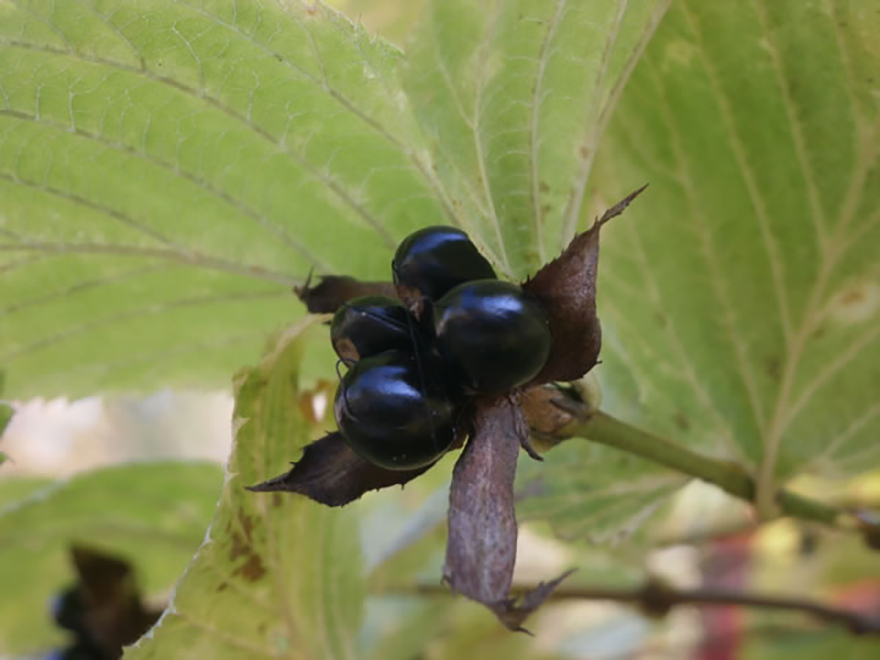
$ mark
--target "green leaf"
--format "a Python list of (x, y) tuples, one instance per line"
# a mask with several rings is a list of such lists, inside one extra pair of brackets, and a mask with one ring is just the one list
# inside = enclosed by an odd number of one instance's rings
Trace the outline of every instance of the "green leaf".
[(46, 478), (36, 477), (4, 476), (0, 481), (0, 511), (4, 510), (11, 505), (20, 501), (51, 484), (53, 480)]
[[(6, 428), (11, 420), (14, 413), (14, 410), (12, 406), (6, 402), (0, 401), (0, 439), (1, 439)], [(8, 456), (4, 452), (0, 452), (0, 465), (1, 465), (8, 460)]]
[(509, 276), (521, 278), (560, 252), (584, 218), (584, 192), (598, 141), (621, 89), (668, 4), (666, 0), (567, 2), (563, 0), (496, 0), (476, 3), (465, 0), (435, 0), (427, 2), (426, 13), (408, 50), (410, 67), (406, 87), (432, 142), (431, 146), (442, 180), (477, 242)]
[(550, 523), (556, 533), (566, 539), (587, 538), (594, 542), (619, 541), (628, 537), (675, 492), (687, 482), (688, 478), (632, 455), (580, 440), (570, 440), (547, 453), (541, 464), (523, 456), (519, 462), (517, 480), (517, 517), (523, 521), (540, 520)]
[(409, 85), (431, 139), (426, 139), (397, 77), (401, 53), (318, 4), (272, 1), (174, 3), (110, 0), (55, 4), (24, 0), (4, 6), (0, 34), (0, 186), (5, 211), (0, 226), (0, 274), (4, 300), (0, 315), (0, 357), (8, 367), (10, 388), (17, 396), (216, 383), (253, 353), (262, 336), (298, 312), (288, 290), (312, 269), (386, 279), (392, 247), (407, 233), (427, 223), (463, 225), (506, 273), (520, 276), (556, 250), (577, 225), (594, 148), (623, 80), (665, 7), (665, 0), (580, 4), (526, 0), (513, 3), (433, 3), (417, 37)]
[(425, 0), (329, 0), (327, 3), (360, 22), (369, 30), (373, 31), (396, 44), (404, 45), (411, 30), (413, 24), (422, 11)]
[(364, 658), (371, 660), (411, 660), (419, 657), (428, 646), (435, 647), (444, 636), (448, 636), (449, 616), (455, 603), (448, 599), (429, 600), (415, 596), (402, 597), (372, 597), (367, 602), (367, 616), (363, 628), (360, 647)]
[(216, 501), (218, 487), (222, 481), (220, 469), (214, 465), (202, 463), (155, 463), (106, 468), (87, 473), (40, 488), (40, 480), (9, 477), (0, 482), (0, 580), (4, 595), (0, 600), (0, 653), (16, 654), (44, 649), (62, 636), (53, 628), (47, 605), (56, 594), (76, 579), (67, 554), (72, 543), (80, 543), (123, 556), (132, 561), (146, 595), (159, 596), (168, 589), (198, 547)]
[(14, 410), (12, 406), (6, 402), (0, 401), (0, 438), (1, 438), (14, 413)]
[(835, 629), (797, 630), (775, 632), (771, 631), (764, 635), (759, 627), (753, 634), (747, 632), (743, 635), (742, 656), (743, 660), (824, 660), (831, 657), (841, 660), (868, 660), (875, 657), (880, 650), (880, 641), (865, 637), (855, 637), (849, 632)]
[(300, 346), (292, 341), (301, 329), (293, 327), (259, 366), (242, 370), (237, 377), (234, 446), (220, 503), (203, 544), (178, 584), (172, 602), (158, 625), (124, 655), (127, 660), (189, 656), (221, 659), (267, 657), (354, 658), (353, 638), (360, 626), (365, 584), (354, 508), (328, 509), (299, 496), (276, 493), (257, 494), (243, 489), (279, 473), (287, 462), (298, 458), (312, 431), (295, 406)]
[(158, 385), (223, 385), (237, 365), (253, 360), (266, 334), (302, 312), (289, 290), (309, 273), (343, 272), (370, 279), (388, 278), (392, 249), (406, 233), (426, 224), (454, 223), (396, 73), (401, 53), (318, 3), (246, 0), (190, 2), (95, 0), (61, 4), (22, 0), (0, 6), (0, 264), (0, 361), (8, 373), (8, 391), (17, 396), (85, 393), (103, 389), (144, 389)]
[(846, 474), (878, 465), (880, 414), (875, 388), (880, 379), (880, 279), (877, 256), (880, 239), (880, 101), (875, 73), (880, 67), (880, 15), (872, 1), (706, 3), (684, 0), (667, 14), (622, 97), (597, 160), (596, 189), (611, 198), (648, 179), (652, 185), (645, 197), (604, 233), (599, 304), (605, 339), (600, 375), (608, 411), (622, 418), (746, 466), (758, 478), (760, 501), (768, 503), (779, 482), (806, 468)]

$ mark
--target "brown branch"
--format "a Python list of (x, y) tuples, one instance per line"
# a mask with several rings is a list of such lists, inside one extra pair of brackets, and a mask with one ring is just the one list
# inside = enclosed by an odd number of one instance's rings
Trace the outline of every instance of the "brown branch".
[[(880, 635), (880, 616), (836, 607), (816, 601), (795, 597), (766, 595), (709, 588), (678, 590), (658, 582), (649, 581), (641, 587), (634, 589), (591, 587), (561, 586), (552, 593), (548, 600), (597, 600), (631, 604), (650, 616), (663, 616), (674, 607), (684, 605), (709, 606), (734, 606), (800, 612), (825, 622), (840, 625), (857, 635)], [(444, 585), (424, 584), (406, 588), (389, 588), (385, 592), (416, 594), (431, 596), (453, 595)], [(512, 593), (527, 591), (529, 587), (515, 586)]]

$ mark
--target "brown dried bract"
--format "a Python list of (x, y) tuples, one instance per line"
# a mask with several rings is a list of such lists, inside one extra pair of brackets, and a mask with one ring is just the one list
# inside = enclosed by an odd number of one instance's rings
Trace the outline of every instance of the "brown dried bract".
[(573, 414), (557, 405), (560, 400), (578, 395), (569, 388), (554, 383), (530, 388), (520, 394), (519, 400), (534, 440), (539, 448), (545, 448), (548, 442), (555, 444), (568, 437), (567, 430), (576, 420)]
[(425, 472), (430, 466), (414, 470), (388, 470), (374, 465), (351, 450), (339, 432), (332, 432), (305, 447), (302, 459), (293, 464), (293, 468), (284, 474), (246, 489), (255, 492), (285, 491), (302, 494), (317, 502), (333, 507), (342, 506), (358, 499), (366, 492), (396, 485), (402, 485)]
[(456, 464), (453, 474), (448, 517), (449, 525), (444, 577), (454, 591), (495, 608), (508, 600), (516, 554), (517, 526), (515, 517), (513, 488), (521, 437), (528, 432), (521, 411), (510, 399), (503, 397), (478, 404), (474, 422), (474, 433)]
[(562, 582), (577, 569), (571, 569), (552, 581), (545, 583), (541, 583), (535, 588), (514, 599), (507, 600), (501, 609), (494, 609), (497, 616), (509, 629), (532, 634), (522, 626), (526, 618), (539, 608), (543, 603)]
[(334, 313), (344, 303), (355, 298), (371, 295), (383, 295), (396, 297), (397, 293), (394, 284), (390, 282), (364, 282), (348, 276), (324, 276), (319, 284), (311, 287), (311, 273), (303, 286), (294, 288), (295, 294), (306, 306), (310, 313)]
[(522, 623), (546, 598), (555, 587), (567, 574), (548, 584), (540, 586), (520, 599), (511, 599), (510, 592), (516, 556), (517, 532), (514, 503), (514, 484), (518, 452), (528, 437), (528, 429), (520, 405), (508, 396), (479, 402), (475, 415), (473, 435), (455, 466), (451, 488), (448, 521), (449, 530), (443, 578), (453, 590), (490, 608), (510, 630), (523, 630)]
[(604, 224), (621, 213), (648, 186), (644, 186), (629, 195), (604, 213), (589, 230), (578, 235), (558, 258), (542, 267), (535, 276), (523, 284), (523, 288), (537, 297), (547, 311), (552, 339), (551, 351), (545, 366), (529, 385), (535, 385), (556, 381), (572, 381), (581, 378), (596, 365), (601, 345), (601, 330), (596, 311), (596, 283), (599, 252), (599, 233)]

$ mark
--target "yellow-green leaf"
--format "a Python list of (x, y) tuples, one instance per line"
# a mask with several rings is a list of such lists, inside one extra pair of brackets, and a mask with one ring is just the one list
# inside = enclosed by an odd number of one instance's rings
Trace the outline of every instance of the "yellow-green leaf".
[(808, 468), (843, 475), (875, 465), (880, 457), (880, 404), (876, 401), (880, 367), (880, 101), (878, 89), (880, 15), (870, 0), (709, 2), (685, 0), (674, 4), (634, 72), (598, 157), (596, 190), (611, 197), (640, 181), (652, 182), (644, 198), (604, 233), (599, 302), (605, 340), (600, 374), (608, 408), (616, 415), (748, 466), (757, 479), (763, 504), (772, 498), (776, 482)]
[(221, 470), (213, 464), (164, 462), (126, 465), (106, 468), (74, 476), (69, 480), (46, 485), (43, 479), (10, 477), (0, 480), (0, 582), (3, 586), (0, 602), (0, 655), (42, 651), (63, 637), (61, 631), (54, 628), (48, 606), (54, 596), (77, 580), (69, 555), (70, 544), (82, 544), (126, 558), (133, 565), (143, 591), (152, 598), (162, 598), (198, 547), (213, 509), (222, 480)]
[(228, 383), (229, 373), (258, 356), (264, 337), (304, 311), (289, 290), (311, 271), (347, 273), (373, 279), (388, 278), (392, 249), (403, 236), (422, 225), (454, 222), (433, 179), (418, 127), (397, 76), (401, 52), (319, 3), (244, 0), (188, 2), (97, 0), (59, 3), (21, 0), (0, 4), (0, 361), (7, 373), (7, 392), (14, 396), (91, 393), (100, 390)]
[(297, 328), (283, 337), (258, 367), (241, 370), (236, 378), (235, 441), (220, 502), (203, 544), (179, 582), (170, 606), (156, 627), (125, 654), (127, 660), (178, 657), (229, 659), (236, 658), (355, 658), (354, 636), (360, 625), (364, 594), (364, 582), (357, 521), (351, 508), (329, 509), (295, 494), (247, 492), (244, 487), (274, 476), (289, 461), (298, 459), (312, 432), (297, 408), (297, 376), (301, 347), (289, 339), (299, 334)]

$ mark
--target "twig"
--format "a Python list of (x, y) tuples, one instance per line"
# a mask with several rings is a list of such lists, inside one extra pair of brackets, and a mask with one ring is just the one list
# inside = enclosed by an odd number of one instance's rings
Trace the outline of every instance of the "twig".
[[(635, 605), (648, 615), (662, 616), (674, 607), (685, 605), (716, 607), (721, 606), (733, 606), (799, 612), (825, 622), (840, 625), (857, 635), (880, 635), (880, 617), (861, 612), (838, 608), (816, 601), (794, 597), (766, 595), (706, 588), (679, 590), (657, 582), (650, 581), (641, 587), (635, 589), (578, 587), (562, 585), (551, 594), (548, 600), (591, 600), (608, 601)], [(408, 588), (388, 589), (385, 593), (416, 594), (431, 596), (452, 595), (448, 588), (442, 585), (423, 584)], [(515, 586), (514, 592), (530, 589), (523, 586)]]

